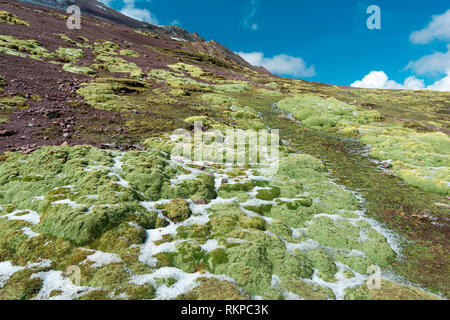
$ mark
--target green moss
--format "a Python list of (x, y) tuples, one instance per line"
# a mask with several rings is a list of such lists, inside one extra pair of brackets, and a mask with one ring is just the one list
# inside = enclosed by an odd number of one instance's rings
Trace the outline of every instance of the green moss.
[(324, 245), (341, 249), (354, 249), (363, 251), (370, 259), (379, 265), (384, 267), (391, 263), (396, 256), (396, 255), (387, 243), (385, 239), (359, 241), (360, 229), (350, 224), (336, 223), (331, 219), (326, 217), (322, 217), (313, 220), (311, 224), (309, 224), (307, 228), (309, 236)]
[(243, 239), (249, 242), (227, 248), (228, 263), (219, 264), (215, 268), (215, 273), (224, 273), (232, 277), (242, 287), (248, 292), (253, 295), (263, 294), (271, 286), (272, 274), (276, 274), (282, 279), (299, 278), (311, 278), (313, 271), (309, 262), (302, 254), (298, 252), (292, 255), (286, 252), (283, 242), (277, 237), (267, 235), (261, 231), (254, 231), (250, 233), (242, 233)]
[(15, 15), (9, 12), (4, 10), (0, 10), (0, 22), (12, 25), (20, 25), (29, 26), (29, 23), (21, 19)]
[[(118, 184), (114, 175), (109, 174), (107, 170), (82, 170), (90, 165), (102, 163), (107, 166), (112, 166), (111, 154), (91, 147), (80, 146), (76, 147), (47, 147), (39, 150), (26, 157), (33, 165), (26, 165), (27, 162), (22, 162), (22, 155), (14, 154), (15, 161), (7, 162), (0, 165), (0, 176), (3, 182), (0, 193), (3, 203), (13, 202), (18, 208), (31, 208), (40, 212), (40, 221), (36, 227), (39, 232), (59, 237), (81, 244), (91, 242), (110, 230), (118, 226), (123, 221), (133, 219), (148, 227), (156, 226), (156, 218), (149, 213), (141, 213), (137, 215), (136, 212), (142, 212), (142, 208), (138, 203), (141, 199), (137, 193)], [(125, 163), (132, 161), (135, 165), (124, 174), (128, 177), (139, 176), (145, 176), (144, 172), (150, 163), (166, 165), (164, 159), (159, 153), (139, 152), (140, 157), (133, 158), (125, 157)], [(33, 166), (39, 167), (40, 179), (17, 179), (18, 175), (23, 177), (35, 170)], [(136, 183), (145, 192), (151, 192), (148, 185)], [(42, 196), (44, 200), (38, 201), (33, 201), (33, 196)], [(164, 180), (164, 175), (158, 166), (154, 172), (161, 172), (160, 176)], [(93, 194), (99, 196), (94, 199), (85, 197)], [(136, 163), (140, 160), (144, 166), (139, 168)], [(151, 190), (158, 191), (158, 186)], [(151, 195), (160, 198), (157, 194)], [(56, 201), (62, 201), (59, 205)]]
[(357, 272), (361, 274), (368, 274), (369, 267), (374, 263), (371, 260), (366, 257), (358, 256), (337, 256), (337, 261), (339, 261), (347, 265), (351, 268)]
[(246, 193), (252, 191), (255, 186), (253, 181), (247, 181), (242, 183), (224, 184), (221, 185), (218, 190), (218, 194), (220, 197), (227, 198), (231, 198), (242, 193)]
[(166, 205), (164, 205), (164, 212), (163, 210), (164, 215), (168, 217), (170, 219), (175, 222), (180, 222), (185, 220), (189, 218), (191, 214), (188, 203), (185, 200), (177, 198), (179, 199), (173, 199)]
[(249, 91), (249, 85), (246, 83), (233, 83), (233, 84), (213, 85), (210, 87), (214, 90), (220, 92), (230, 92), (241, 93)]
[(5, 109), (10, 109), (14, 108), (25, 109), (29, 107), (27, 103), (27, 99), (19, 95), (15, 95), (17, 96), (0, 96), (0, 106)]
[(125, 56), (133, 57), (137, 57), (141, 56), (137, 52), (133, 50), (126, 49), (124, 50), (120, 50), (119, 53), (120, 55)]
[(210, 231), (208, 226), (204, 225), (190, 225), (188, 226), (181, 226), (177, 228), (176, 240), (177, 239), (189, 239), (194, 240), (202, 244), (204, 244), (210, 237)]
[(287, 98), (280, 101), (277, 106), (282, 110), (292, 113), (294, 117), (303, 122), (304, 125), (310, 128), (321, 130), (328, 130), (333, 128), (346, 127), (350, 125), (361, 124), (365, 124), (371, 122), (380, 118), (379, 112), (374, 111), (366, 111), (333, 98), (324, 99), (318, 96), (308, 95), (304, 95), (294, 98)]
[(256, 198), (263, 200), (271, 201), (272, 200), (279, 197), (280, 195), (280, 188), (276, 187), (272, 187), (269, 189), (261, 189), (257, 190), (257, 193)]
[(121, 263), (112, 263), (110, 264), (104, 265), (97, 268), (92, 268), (88, 266), (83, 269), (82, 275), (81, 284), (89, 286), (95, 288), (102, 288), (107, 291), (119, 293), (124, 285), (128, 284), (130, 279), (130, 275), (125, 271)]
[(37, 40), (22, 40), (12, 36), (4, 35), (0, 35), (0, 53), (1, 53), (23, 57), (27, 57), (35, 59), (53, 58), (55, 55), (50, 53), (44, 48), (41, 45)]
[(25, 269), (17, 272), (13, 274), (3, 286), (0, 290), (0, 300), (26, 300), (31, 299), (38, 294), (42, 287), (42, 280), (38, 278), (30, 278), (33, 272)]
[(208, 117), (206, 116), (191, 116), (193, 117), (189, 117), (185, 119), (184, 118), (184, 122), (191, 124), (194, 124), (196, 122), (201, 122), (203, 124), (207, 124), (208, 120)]
[(95, 51), (100, 53), (107, 54), (116, 54), (115, 51), (121, 48), (120, 47), (118, 44), (117, 44), (110, 41), (103, 41), (101, 42), (95, 42), (93, 47)]
[(189, 293), (178, 296), (176, 299), (185, 300), (248, 300), (250, 297), (242, 293), (234, 284), (229, 282), (223, 281), (213, 278), (200, 278), (196, 281), (201, 283)]
[(76, 61), (84, 56), (83, 49), (79, 49), (67, 48), (60, 47), (55, 51), (56, 57), (65, 62), (76, 62)]
[(223, 95), (211, 93), (208, 94), (206, 94), (202, 95), (202, 100), (204, 101), (213, 107), (222, 108), (228, 108), (238, 103), (232, 98)]
[(200, 270), (204, 269), (204, 264), (205, 254), (201, 247), (195, 244), (188, 242), (182, 242), (176, 245), (177, 252), (174, 256), (172, 260), (172, 265), (186, 272), (192, 273)]
[(74, 73), (83, 74), (93, 74), (97, 73), (92, 69), (88, 67), (82, 67), (70, 64), (71, 63), (67, 63), (63, 65), (63, 70)]
[(109, 296), (107, 291), (103, 290), (99, 289), (101, 290), (94, 290), (89, 292), (85, 294), (80, 296), (77, 300), (87, 300), (92, 301), (92, 300), (96, 301), (107, 300), (111, 300), (111, 297)]
[(335, 282), (335, 274), (339, 271), (333, 259), (327, 252), (323, 250), (318, 249), (307, 252), (307, 256), (312, 263), (313, 263), (314, 267), (318, 269), (319, 273), (319, 277), (328, 282)]
[(297, 279), (289, 279), (284, 281), (283, 280), (281, 287), (283, 289), (293, 293), (304, 299), (311, 300), (325, 300), (334, 299), (335, 297), (333, 293), (330, 289), (324, 288), (317, 285), (311, 284), (301, 280)]
[(96, 60), (101, 63), (91, 66), (98, 69), (103, 69), (109, 72), (124, 73), (129, 73), (133, 75), (140, 75), (142, 72), (140, 68), (134, 63), (126, 60), (122, 58), (108, 55), (97, 55)]
[[(131, 78), (100, 78), (95, 81), (84, 85), (81, 89), (77, 90), (78, 94), (82, 95), (87, 102), (96, 108), (100, 109), (118, 111), (145, 109), (149, 109), (150, 105), (146, 98), (151, 93), (145, 89), (149, 87), (147, 83)], [(148, 123), (148, 118), (142, 119), (142, 115), (139, 115), (140, 119)]]
[(316, 212), (316, 208), (312, 208), (301, 206), (294, 208), (291, 203), (279, 203), (279, 204), (272, 206), (269, 212), (263, 213), (263, 214), (272, 218), (277, 219), (289, 226), (296, 228), (304, 226), (305, 222), (309, 221)]
[(430, 294), (420, 289), (413, 287), (402, 285), (387, 281), (381, 280), (381, 289), (369, 289), (366, 284), (351, 289), (347, 289), (345, 299), (348, 300), (440, 300), (440, 298), (436, 296)]
[(214, 271), (218, 265), (225, 264), (228, 262), (228, 255), (225, 249), (221, 248), (217, 248), (206, 255), (205, 259), (207, 262), (209, 269), (214, 272)]
[(392, 166), (394, 171), (406, 182), (427, 191), (445, 194), (450, 194), (449, 180), (450, 174), (450, 145), (450, 139), (446, 134), (437, 132), (431, 133), (418, 133), (413, 130), (395, 126), (364, 126), (362, 129), (362, 142), (371, 146), (370, 155), (376, 159), (385, 160), (392, 160)]
[(233, 113), (233, 118), (238, 119), (248, 119), (246, 120), (253, 119), (258, 119), (258, 116), (254, 111), (250, 110), (239, 110)]
[(178, 63), (174, 65), (168, 65), (168, 67), (175, 71), (180, 72), (185, 72), (189, 74), (190, 76), (198, 78), (201, 78), (205, 73), (202, 69), (196, 66), (191, 65), (183, 63)]
[(36, 94), (35, 94), (30, 97), (31, 99), (32, 100), (38, 102), (38, 101), (42, 101), (42, 99), (40, 95)]
[(95, 207), (89, 215), (87, 208), (72, 208), (66, 205), (54, 205), (41, 216), (41, 221), (36, 229), (44, 233), (70, 240), (78, 244), (84, 244), (94, 240), (110, 229), (116, 226), (131, 213), (132, 213), (135, 207), (124, 205), (119, 205), (115, 207)]
[(279, 84), (275, 82), (270, 82), (272, 83), (266, 83), (265, 86), (271, 88), (275, 89), (279, 87)]
[(243, 212), (241, 211), (239, 207), (234, 204), (222, 204), (220, 205), (215, 205), (208, 209), (211, 214), (211, 220), (207, 223), (215, 239), (216, 238), (222, 238), (226, 237), (229, 233), (233, 231), (237, 225), (240, 218), (244, 216)]
[(98, 239), (90, 244), (102, 251), (116, 253), (120, 255), (124, 254), (130, 246), (137, 245), (144, 243), (146, 236), (145, 230), (142, 228), (138, 228), (133, 226), (128, 223), (122, 223), (117, 227), (107, 231), (102, 234)]
[(148, 148), (162, 151), (169, 154), (171, 153), (174, 146), (174, 143), (169, 140), (164, 139), (160, 138), (149, 138), (144, 141), (143, 144), (146, 148)]
[(242, 217), (239, 222), (239, 224), (242, 228), (247, 229), (253, 229), (260, 230), (264, 230), (266, 226), (266, 224), (265, 220), (259, 217)]
[(132, 221), (136, 223), (145, 229), (151, 229), (155, 228), (157, 220), (158, 217), (156, 212), (151, 212), (145, 211), (143, 212), (136, 212), (134, 216), (131, 217)]
[(182, 180), (181, 183), (174, 185), (165, 184), (161, 192), (163, 198), (180, 198), (196, 200), (202, 200), (209, 201), (217, 197), (217, 195), (215, 190), (214, 177), (210, 175), (206, 174), (198, 176), (196, 180)]
[(77, 43), (65, 34), (57, 34), (55, 35), (62, 39), (68, 42), (69, 43), (73, 44)]

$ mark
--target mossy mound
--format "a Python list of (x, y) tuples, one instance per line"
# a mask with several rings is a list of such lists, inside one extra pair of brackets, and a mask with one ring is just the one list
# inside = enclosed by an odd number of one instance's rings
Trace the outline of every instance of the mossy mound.
[(207, 103), (213, 107), (220, 108), (229, 108), (234, 105), (237, 105), (237, 101), (234, 99), (230, 97), (223, 95), (212, 93), (208, 93), (210, 94), (206, 94), (202, 95), (202, 100), (203, 100)]
[(120, 45), (110, 41), (104, 41), (100, 42), (95, 42), (93, 46), (94, 51), (98, 53), (105, 54), (117, 54), (116, 51), (116, 50), (120, 49)]
[(341, 129), (360, 124), (365, 124), (380, 119), (380, 114), (375, 111), (367, 111), (340, 101), (334, 98), (323, 98), (318, 96), (308, 95), (304, 95), (293, 98), (287, 98), (280, 101), (277, 105), (281, 110), (292, 113), (295, 118), (301, 121), (306, 126), (313, 129), (322, 130), (337, 129)]
[(172, 199), (167, 205), (163, 206), (164, 210), (164, 215), (168, 217), (171, 220), (175, 222), (180, 222), (185, 220), (189, 218), (191, 214), (191, 212), (188, 204), (185, 200), (177, 198), (178, 199)]
[(35, 59), (50, 58), (55, 57), (44, 48), (41, 45), (37, 40), (22, 40), (12, 36), (4, 35), (0, 35), (0, 52), (6, 54), (13, 55), (21, 57), (27, 57)]
[(78, 49), (68, 48), (59, 47), (55, 52), (56, 56), (62, 60), (66, 62), (76, 62), (76, 61), (84, 56), (83, 50), (82, 49)]
[(178, 296), (176, 299), (183, 300), (248, 300), (250, 297), (241, 292), (233, 283), (219, 280), (214, 278), (200, 278), (196, 281), (201, 283), (189, 293)]
[(128, 73), (133, 76), (140, 76), (142, 73), (141, 69), (134, 63), (126, 60), (122, 58), (109, 55), (98, 55), (95, 59), (100, 63), (92, 65), (92, 67), (97, 69), (104, 70), (115, 73)]
[(183, 63), (179, 63), (172, 65), (168, 65), (168, 67), (177, 72), (185, 72), (191, 76), (197, 78), (202, 78), (203, 75), (205, 75), (205, 71), (199, 67)]
[(180, 182), (173, 185), (167, 185), (163, 187), (162, 193), (162, 197), (170, 199), (174, 198), (178, 198), (209, 201), (216, 198), (217, 194), (215, 188), (214, 177), (208, 174), (199, 175), (196, 179), (183, 180)]
[(0, 77), (0, 88), (5, 87), (7, 83), (6, 79), (1, 76)]
[(139, 57), (140, 55), (136, 51), (128, 49), (123, 49), (125, 50), (121, 50), (120, 49), (119, 54), (123, 56), (134, 57)]
[(416, 186), (424, 190), (449, 195), (450, 191), (450, 138), (446, 134), (437, 132), (429, 133), (419, 133), (412, 129), (404, 128), (400, 126), (385, 125), (383, 126), (364, 126), (361, 128), (362, 134), (362, 142), (371, 146), (370, 155), (375, 158), (381, 160), (390, 160), (394, 171), (409, 184)]
[[(114, 167), (114, 161), (120, 161), (117, 154), (85, 146), (71, 147), (45, 147), (27, 156), (14, 153), (8, 155), (8, 161), (4, 161), (0, 166), (0, 174), (2, 185), (0, 192), (2, 203), (10, 203), (18, 210), (32, 209), (39, 212), (39, 222), (36, 226), (37, 231), (72, 241), (79, 244), (91, 242), (126, 219), (130, 219), (144, 210), (139, 204), (143, 197), (138, 192), (130, 188), (121, 175), (130, 180), (130, 185), (154, 200), (159, 199), (163, 183), (169, 179), (169, 175), (165, 172), (166, 160), (162, 155), (156, 152), (141, 152), (125, 155), (123, 169)], [(148, 226), (155, 223), (144, 223)], [(39, 175), (33, 174), (39, 170)]]
[(0, 22), (12, 25), (22, 25), (29, 26), (29, 23), (21, 19), (15, 15), (9, 12), (4, 10), (0, 10)]
[(74, 65), (70, 63), (67, 63), (63, 65), (63, 70), (69, 72), (80, 74), (88, 74), (88, 75), (97, 73), (96, 72), (96, 71), (88, 67), (83, 67)]
[(131, 97), (126, 94), (142, 92), (147, 85), (138, 81), (111, 79), (97, 79), (96, 81), (85, 85), (85, 86), (78, 90), (77, 93), (83, 96), (86, 102), (99, 109), (121, 111), (119, 110), (136, 109), (136, 104), (133, 102), (136, 97)]
[(409, 286), (399, 284), (384, 280), (380, 280), (381, 287), (378, 290), (377, 288), (369, 289), (366, 284), (347, 290), (345, 298), (347, 300), (442, 300), (439, 297), (417, 288)]

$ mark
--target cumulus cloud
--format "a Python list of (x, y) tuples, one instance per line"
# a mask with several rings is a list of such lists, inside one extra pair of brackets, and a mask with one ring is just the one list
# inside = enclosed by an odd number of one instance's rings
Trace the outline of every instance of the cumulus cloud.
[(384, 71), (372, 71), (362, 79), (351, 84), (352, 87), (368, 88), (389, 89), (415, 89), (413, 90), (423, 89), (424, 85), (424, 81), (420, 80), (413, 76), (406, 79), (403, 84), (398, 83), (394, 80), (390, 80)]
[(410, 36), (410, 41), (415, 44), (427, 44), (437, 39), (438, 40), (450, 41), (450, 9), (441, 15), (436, 15), (432, 16), (431, 22), (422, 30), (413, 32)]
[(273, 73), (281, 75), (288, 75), (298, 77), (311, 77), (316, 75), (315, 69), (312, 65), (308, 67), (306, 63), (302, 58), (290, 56), (285, 54), (277, 55), (271, 58), (266, 58), (262, 52), (253, 52), (249, 53), (241, 52), (237, 52), (241, 57), (251, 64), (255, 66), (262, 66), (264, 67)]
[(450, 69), (449, 71), (445, 77), (440, 80), (436, 81), (433, 85), (428, 86), (427, 89), (438, 91), (450, 91)]
[(447, 46), (447, 52), (435, 52), (432, 54), (424, 56), (416, 61), (410, 61), (406, 68), (406, 69), (410, 69), (414, 71), (418, 74), (433, 74), (446, 73), (446, 71), (450, 70), (450, 43)]
[(159, 25), (159, 23), (157, 19), (148, 9), (144, 9), (136, 8), (135, 4), (135, 0), (124, 0), (124, 6), (121, 10), (120, 12), (132, 18), (142, 21), (150, 23), (155, 25)]
[(420, 90), (427, 89), (425, 90), (446, 91), (450, 91), (450, 69), (444, 78), (427, 87), (425, 86), (424, 81), (413, 76), (408, 77), (403, 83), (399, 83), (393, 80), (389, 80), (389, 78), (384, 71), (372, 71), (368, 74), (361, 80), (355, 82), (350, 85), (353, 87), (363, 88), (380, 89), (397, 89), (416, 90)]

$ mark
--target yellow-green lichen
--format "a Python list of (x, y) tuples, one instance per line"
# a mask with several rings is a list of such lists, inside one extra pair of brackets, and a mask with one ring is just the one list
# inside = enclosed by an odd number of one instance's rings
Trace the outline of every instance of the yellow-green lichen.
[(15, 15), (9, 12), (4, 10), (0, 10), (0, 22), (12, 25), (20, 25), (29, 26), (29, 23), (21, 19)]

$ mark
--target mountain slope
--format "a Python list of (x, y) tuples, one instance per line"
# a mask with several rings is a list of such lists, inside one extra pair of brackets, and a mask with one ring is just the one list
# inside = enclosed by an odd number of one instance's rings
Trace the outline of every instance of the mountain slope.
[[(227, 49), (213, 42), (175, 40), (167, 36), (132, 28), (92, 16), (83, 16), (82, 30), (66, 30), (66, 12), (10, 0), (0, 2), (0, 232), (0, 299), (246, 299), (250, 298), (361, 299), (437, 299), (448, 296), (450, 281), (448, 271), (450, 148), (449, 130), (450, 92), (352, 89), (279, 77), (247, 67), (229, 57)], [(279, 140), (274, 133), (271, 143), (280, 143), (278, 156), (265, 147), (254, 162), (244, 164), (212, 155), (220, 146), (211, 141), (232, 130), (249, 135), (248, 148), (257, 129), (279, 129)], [(192, 149), (188, 139), (194, 131), (204, 137), (200, 161), (189, 155), (177, 156), (176, 150)], [(379, 269), (380, 288), (367, 287), (366, 282)], [(243, 145), (232, 140), (228, 151)], [(184, 136), (174, 136), (175, 129), (184, 129)]]
[(142, 31), (155, 33), (165, 37), (180, 39), (192, 42), (198, 42), (205, 52), (214, 57), (218, 57), (226, 60), (230, 60), (240, 65), (250, 68), (255, 68), (242, 58), (216, 41), (205, 41), (196, 33), (191, 33), (177, 26), (157, 26), (131, 18), (123, 14), (104, 5), (100, 2), (95, 0), (21, 0), (29, 3), (36, 4), (52, 8), (56, 8), (65, 11), (68, 6), (72, 5), (76, 5), (80, 7), (81, 13), (96, 17), (128, 27)]

